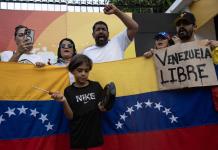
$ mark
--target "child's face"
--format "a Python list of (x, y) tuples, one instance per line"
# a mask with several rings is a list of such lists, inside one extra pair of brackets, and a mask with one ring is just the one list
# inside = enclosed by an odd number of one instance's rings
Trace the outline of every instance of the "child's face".
[(73, 70), (72, 74), (74, 75), (76, 82), (77, 83), (81, 85), (86, 84), (87, 82), (90, 69), (88, 65), (85, 63), (84, 63), (78, 67), (74, 70)]

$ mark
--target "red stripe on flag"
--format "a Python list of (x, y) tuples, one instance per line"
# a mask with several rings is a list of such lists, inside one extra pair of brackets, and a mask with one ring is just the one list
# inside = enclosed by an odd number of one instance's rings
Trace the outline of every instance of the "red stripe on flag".
[[(115, 135), (105, 136), (104, 138), (105, 142), (103, 146), (98, 148), (92, 148), (88, 150), (136, 150), (134, 149), (141, 150), (200, 150), (218, 150), (218, 125), (207, 125), (209, 126), (204, 126), (188, 128), (183, 128), (170, 130), (149, 132)], [(0, 140), (0, 150), (21, 150), (25, 149), (36, 150), (70, 150), (69, 142), (69, 138), (67, 134), (63, 134), (61, 135), (57, 135), (45, 137), (28, 139), (6, 140)]]
[(204, 126), (188, 128), (183, 128), (170, 130), (150, 132), (137, 133), (133, 134), (125, 134), (117, 135), (105, 136), (105, 143), (103, 147), (101, 148), (104, 150), (217, 150), (218, 148), (218, 125), (207, 125), (209, 126)]
[(63, 134), (59, 135), (56, 135), (44, 137), (23, 139), (9, 140), (0, 140), (0, 150), (70, 150), (69, 138), (68, 134)]

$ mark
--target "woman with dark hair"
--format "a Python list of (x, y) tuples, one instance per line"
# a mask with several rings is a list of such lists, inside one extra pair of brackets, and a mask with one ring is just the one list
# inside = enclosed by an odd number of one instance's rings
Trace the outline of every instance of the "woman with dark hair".
[[(75, 56), (77, 53), (74, 42), (72, 42), (74, 41), (68, 38), (65, 38), (63, 39), (59, 42), (59, 45), (57, 55), (58, 56), (57, 61), (54, 65), (61, 66), (63, 66), (67, 67), (71, 61), (74, 55)], [(74, 80), (74, 76), (69, 72), (70, 83), (72, 83), (76, 80)]]
[(54, 65), (63, 66), (67, 66), (70, 62), (72, 59), (74, 55), (76, 55), (77, 52), (75, 46), (74, 41), (68, 38), (65, 38), (63, 39), (59, 42), (58, 52), (57, 53), (58, 58), (57, 59), (57, 63)]

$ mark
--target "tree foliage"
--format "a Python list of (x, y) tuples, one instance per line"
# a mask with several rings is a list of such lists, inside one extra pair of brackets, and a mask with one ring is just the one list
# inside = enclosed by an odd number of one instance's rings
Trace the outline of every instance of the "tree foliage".
[(118, 8), (122, 10), (122, 11), (129, 12), (148, 13), (158, 13), (165, 12), (172, 4), (175, 0), (109, 0), (109, 2), (115, 4)]

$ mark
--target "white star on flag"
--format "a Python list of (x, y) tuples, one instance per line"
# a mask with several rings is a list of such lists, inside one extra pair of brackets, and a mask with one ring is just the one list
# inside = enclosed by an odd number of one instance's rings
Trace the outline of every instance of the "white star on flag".
[(30, 116), (32, 116), (36, 117), (36, 116), (39, 112), (35, 109), (37, 108), (33, 109), (30, 109), (31, 113)]
[(131, 115), (132, 112), (134, 112), (133, 107), (127, 107), (127, 111), (125, 112), (127, 112)]
[(4, 121), (6, 120), (4, 119), (2, 114), (0, 117), (0, 124)]
[(151, 107), (152, 105), (152, 101), (151, 103), (149, 99), (147, 102), (144, 102), (146, 106), (144, 107)]
[(138, 110), (140, 108), (142, 108), (142, 103), (139, 103), (138, 100), (136, 105), (134, 105), (137, 109)]
[(155, 103), (155, 104), (154, 108), (159, 110), (160, 112), (161, 107), (163, 107), (160, 103), (159, 101), (159, 103)]
[(50, 122), (46, 125), (45, 126), (47, 129), (47, 131), (52, 130), (53, 130), (53, 126), (55, 125), (51, 125)]
[(120, 119), (124, 121), (125, 121), (125, 120), (127, 117), (125, 113), (122, 115), (120, 115)]
[(122, 128), (122, 126), (123, 124), (118, 121), (118, 122), (119, 123), (115, 124), (117, 129)]
[(165, 108), (163, 112), (164, 113), (167, 115), (170, 113), (171, 113), (170, 108)]
[(47, 119), (48, 121), (47, 117), (47, 114), (45, 115), (41, 114), (41, 117), (38, 119), (43, 121), (41, 122), (44, 123)]
[(173, 115), (169, 118), (171, 121), (171, 123), (175, 122), (179, 122), (177, 121), (178, 117), (176, 117)]
[(11, 109), (9, 108), (11, 107), (8, 107), (8, 111), (4, 112), (7, 113), (10, 118), (12, 115), (16, 115), (14, 111), (15, 111), (15, 108)]
[(20, 112), (19, 111), (19, 115), (24, 114), (26, 114), (26, 110), (29, 108), (25, 108), (22, 104), (22, 107), (21, 108), (17, 108)]

